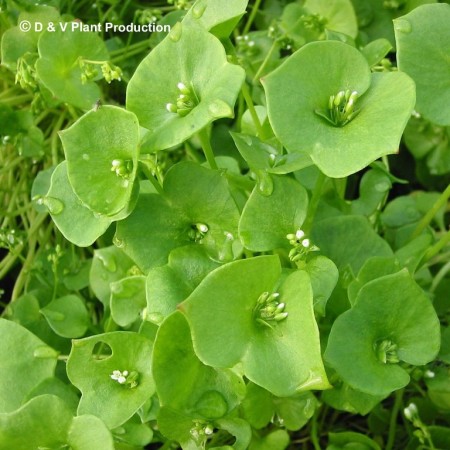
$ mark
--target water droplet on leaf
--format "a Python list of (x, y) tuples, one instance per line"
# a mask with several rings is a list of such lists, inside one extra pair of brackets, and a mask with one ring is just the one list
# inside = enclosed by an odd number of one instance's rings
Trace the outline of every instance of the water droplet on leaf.
[(174, 42), (178, 42), (181, 38), (182, 32), (182, 28), (181, 23), (177, 23), (171, 30), (169, 34), (169, 38)]
[(103, 254), (99, 254), (98, 257), (102, 263), (105, 268), (106, 269), (110, 272), (116, 272), (117, 268), (117, 265), (115, 259), (112, 255)]
[(265, 196), (269, 196), (272, 194), (273, 190), (273, 181), (271, 177), (267, 172), (263, 171), (258, 171), (257, 174), (257, 183), (258, 189), (261, 194)]
[(232, 116), (233, 112), (229, 105), (223, 101), (219, 100), (216, 100), (208, 106), (208, 110), (210, 114), (214, 117), (218, 117), (216, 118), (223, 117)]
[(396, 31), (408, 34), (409, 33), (412, 31), (412, 27), (410, 22), (408, 20), (404, 19), (396, 19), (398, 20), (394, 21), (394, 27)]
[(85, 152), (82, 156), (82, 159), (86, 161), (89, 161), (90, 160), (90, 156), (86, 153)]
[(48, 209), (50, 213), (50, 214), (55, 215), (61, 214), (64, 208), (64, 204), (61, 200), (51, 197), (45, 197), (44, 200), (44, 204)]
[(203, 2), (198, 2), (193, 6), (192, 13), (193, 17), (197, 19), (201, 18), (205, 11), (207, 5), (205, 1)]

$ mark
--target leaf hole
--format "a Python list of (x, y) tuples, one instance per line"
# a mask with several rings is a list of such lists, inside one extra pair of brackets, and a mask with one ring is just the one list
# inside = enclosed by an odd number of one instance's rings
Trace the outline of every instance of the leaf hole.
[(111, 348), (106, 342), (100, 341), (93, 346), (92, 353), (91, 355), (94, 360), (98, 361), (107, 359), (111, 357), (113, 353)]

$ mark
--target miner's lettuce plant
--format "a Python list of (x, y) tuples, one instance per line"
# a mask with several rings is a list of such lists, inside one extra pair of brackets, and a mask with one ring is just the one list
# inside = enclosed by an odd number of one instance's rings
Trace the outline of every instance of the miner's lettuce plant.
[[(405, 1), (365, 2), (354, 0), (313, 1), (173, 0), (158, 8), (141, 8), (139, 2), (129, 2), (116, 10), (105, 1), (95, 3), (102, 20), (158, 21), (173, 26), (169, 33), (149, 37), (97, 34), (85, 31), (22, 30), (22, 22), (67, 24), (78, 17), (91, 24), (96, 21), (84, 7), (51, 2), (58, 7), (6, 1), (3, 23), (0, 110), (4, 168), (0, 168), (5, 212), (0, 231), (0, 246), (6, 254), (0, 263), (0, 279), (20, 267), (0, 322), (0, 449), (44, 448), (94, 450), (155, 448), (263, 450), (292, 448), (337, 449), (450, 448), (450, 343), (448, 297), (450, 282), (448, 214), (449, 187), (448, 42), (449, 4)], [(414, 176), (404, 166), (416, 164)], [(14, 170), (24, 165), (16, 183)], [(27, 202), (18, 206), (24, 188)]]

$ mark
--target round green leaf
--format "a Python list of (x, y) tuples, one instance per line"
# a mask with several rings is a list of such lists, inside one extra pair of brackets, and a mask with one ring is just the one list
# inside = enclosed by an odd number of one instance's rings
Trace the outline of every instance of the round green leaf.
[(306, 190), (295, 179), (273, 175), (273, 191), (271, 195), (263, 195), (257, 187), (255, 187), (244, 208), (239, 224), (239, 235), (245, 247), (253, 251), (268, 251), (279, 248), (287, 248), (291, 245), (285, 235), (295, 232), (300, 229), (305, 219), (308, 205), (308, 196)]
[(89, 314), (83, 301), (76, 295), (68, 295), (53, 300), (43, 308), (42, 307), (41, 312), (45, 317), (51, 328), (60, 336), (68, 338), (73, 338), (82, 337), (88, 329), (90, 322)]
[[(314, 42), (304, 46), (262, 81), (266, 91), (269, 117), (276, 135), (290, 152), (302, 152), (309, 155), (322, 172), (331, 177), (343, 177), (360, 170), (381, 156), (397, 152), (401, 136), (412, 111), (415, 101), (414, 83), (403, 73), (371, 73), (367, 61), (357, 49), (338, 41)], [(355, 103), (356, 116), (343, 126), (334, 126), (319, 114), (327, 114), (330, 97), (347, 90), (358, 92), (358, 98)]]
[[(126, 219), (118, 223), (115, 241), (139, 266), (145, 272), (151, 268), (166, 263), (169, 252), (175, 248), (191, 244), (203, 246), (212, 258), (221, 262), (231, 260), (241, 251), (241, 245), (237, 237), (237, 228), (239, 213), (223, 173), (205, 168), (194, 163), (185, 161), (177, 164), (170, 169), (164, 179), (164, 196), (157, 194), (141, 195), (134, 212)], [(199, 234), (199, 226), (206, 227), (206, 232)]]
[[(321, 360), (318, 330), (314, 317), (312, 303), (312, 293), (308, 275), (304, 272), (296, 272), (289, 276), (279, 290), (279, 300), (287, 305), (288, 317), (270, 327), (257, 322), (254, 316), (254, 309), (262, 293), (274, 293), (280, 274), (279, 259), (273, 255), (235, 261), (210, 272), (179, 309), (185, 313), (191, 326), (195, 351), (199, 358), (206, 364), (218, 367), (231, 367), (241, 361), (245, 375), (254, 382), (278, 396), (288, 396), (302, 390), (329, 388)], [(223, 342), (227, 342), (228, 346), (224, 349)]]
[[(151, 372), (150, 361), (152, 350), (152, 343), (146, 338), (136, 333), (130, 332), (113, 332), (94, 336), (87, 338), (73, 341), (73, 346), (67, 362), (67, 373), (70, 380), (82, 393), (78, 410), (78, 414), (91, 414), (101, 418), (110, 429), (119, 426), (131, 417), (145, 401), (153, 395), (155, 388)], [(128, 371), (130, 376), (136, 371), (136, 386), (120, 382), (110, 377), (114, 371)], [(113, 354), (103, 353), (109, 347)]]
[[(67, 161), (67, 169), (69, 180), (77, 197), (90, 209), (95, 213), (102, 215), (113, 216), (126, 208), (130, 200), (136, 175), (138, 161), (139, 125), (135, 115), (116, 106), (103, 106), (97, 110), (90, 111), (83, 116), (69, 128), (60, 133)], [(126, 174), (118, 174), (119, 169), (114, 170), (119, 161), (125, 166)]]
[[(234, 117), (234, 104), (244, 78), (244, 71), (241, 67), (228, 63), (224, 48), (218, 39), (199, 26), (177, 24), (170, 33), (139, 65), (128, 85), (127, 94), (127, 109), (136, 113), (141, 125), (150, 130), (146, 144), (154, 151), (168, 148), (181, 143), (203, 128), (212, 121), (222, 117)], [(176, 104), (180, 91), (178, 87), (180, 82), (192, 91), (198, 100), (198, 104), (184, 117), (167, 110), (167, 104)]]
[(412, 365), (425, 365), (436, 357), (440, 344), (439, 320), (429, 299), (414, 281), (405, 269), (395, 274), (382, 277), (368, 283), (361, 288), (357, 297), (355, 306), (338, 317), (331, 330), (325, 355), (325, 359), (337, 372), (344, 381), (354, 388), (372, 395), (386, 395), (409, 384), (409, 376), (406, 370), (393, 362), (384, 362), (377, 354), (377, 349), (381, 342), (388, 341), (393, 347), (394, 356), (400, 360)]
[(8, 413), (19, 408), (30, 391), (46, 379), (53, 376), (56, 363), (57, 353), (29, 331), (16, 323), (0, 318), (0, 334), (2, 338), (0, 342), (0, 381), (0, 412)]
[(168, 406), (192, 415), (209, 420), (214, 420), (224, 416), (236, 407), (245, 395), (245, 384), (234, 372), (222, 369), (216, 369), (205, 365), (199, 360), (194, 351), (189, 326), (184, 316), (177, 311), (165, 320), (159, 329), (154, 347), (152, 367), (159, 399), (162, 406)]
[(450, 61), (448, 57), (450, 50), (450, 4), (437, 4), (423, 5), (416, 8), (408, 14), (394, 20), (394, 26), (397, 45), (397, 59), (399, 69), (407, 73), (415, 81), (417, 90), (417, 102), (416, 109), (427, 119), (440, 125), (450, 125), (450, 114), (448, 106), (450, 102)]
[[(71, 29), (71, 23), (57, 23), (55, 32), (45, 31), (39, 39), (38, 47), (40, 57), (36, 63), (36, 69), (40, 80), (52, 93), (56, 97), (62, 101), (66, 102), (85, 110), (89, 110), (100, 97), (100, 88), (92, 81), (82, 82), (82, 72), (79, 65), (79, 59), (104, 62), (108, 60), (109, 56), (104, 43), (100, 37), (94, 33)], [(67, 28), (65, 32), (59, 27), (66, 24)]]
[(95, 215), (93, 211), (83, 205), (81, 201), (75, 194), (69, 181), (67, 173), (67, 162), (65, 161), (57, 166), (53, 173), (50, 188), (46, 196), (43, 201), (51, 215), (53, 220), (66, 239), (78, 246), (85, 247), (93, 244), (97, 238), (101, 236), (107, 229), (112, 221), (108, 217)]

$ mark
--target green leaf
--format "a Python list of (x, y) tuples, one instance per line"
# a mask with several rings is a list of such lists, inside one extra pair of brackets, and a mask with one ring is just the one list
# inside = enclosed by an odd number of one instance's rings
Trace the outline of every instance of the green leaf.
[[(223, 173), (208, 169), (192, 162), (184, 161), (173, 166), (167, 173), (164, 180), (164, 196), (157, 194), (141, 195), (134, 211), (127, 219), (118, 223), (115, 240), (121, 247), (139, 266), (145, 272), (156, 266), (165, 264), (169, 254), (174, 248), (189, 245), (202, 245), (213, 259), (222, 262), (234, 259), (241, 252), (241, 245), (237, 238), (237, 228), (239, 213)], [(206, 227), (206, 232), (199, 233), (199, 226)]]
[(253, 437), (248, 450), (283, 450), (287, 448), (290, 442), (290, 438), (288, 433), (284, 430), (280, 429), (271, 432), (263, 437), (259, 437), (255, 435)]
[(0, 319), (0, 334), (2, 337), (0, 344), (0, 371), (2, 375), (0, 379), (0, 412), (4, 413), (8, 413), (13, 411), (20, 407), (29, 392), (46, 379), (53, 376), (56, 363), (57, 352), (48, 346), (29, 331), (16, 323), (4, 319)]
[(118, 281), (127, 276), (141, 274), (136, 272), (134, 263), (125, 253), (115, 246), (111, 246), (95, 250), (89, 277), (90, 286), (96, 296), (105, 306), (109, 307), (110, 302), (111, 286), (112, 282)]
[(327, 450), (344, 450), (350, 448), (356, 450), (381, 450), (380, 446), (374, 441), (368, 437), (362, 434), (354, 432), (342, 432), (340, 433), (329, 433), (329, 441), (330, 445), (327, 446)]
[[(139, 152), (138, 148), (139, 138), (139, 125), (135, 115), (115, 106), (103, 106), (96, 111), (92, 110), (83, 116), (69, 128), (60, 133), (67, 161), (67, 170), (70, 183), (75, 193), (86, 206), (98, 215), (113, 216), (125, 209), (129, 202), (132, 194), (134, 180), (136, 176)], [(119, 173), (119, 163), (123, 166), (124, 173)]]
[[(234, 104), (244, 78), (244, 71), (241, 67), (228, 63), (223, 46), (219, 40), (199, 26), (185, 25), (178, 23), (169, 34), (139, 65), (129, 83), (127, 90), (127, 109), (136, 113), (141, 125), (150, 130), (146, 144), (154, 151), (168, 148), (181, 143), (213, 121), (222, 117), (234, 117)], [(168, 111), (167, 104), (175, 105), (180, 94), (178, 83), (183, 83), (199, 103), (183, 117), (177, 113)]]
[(93, 211), (83, 205), (79, 198), (74, 193), (67, 174), (67, 162), (65, 161), (57, 166), (52, 175), (50, 188), (42, 201), (47, 208), (51, 215), (53, 220), (66, 239), (78, 246), (85, 247), (93, 244), (97, 238), (101, 236), (107, 229), (112, 221), (108, 217), (95, 215)]
[(89, 315), (83, 300), (79, 296), (71, 294), (66, 296), (55, 299), (41, 309), (41, 313), (44, 315), (52, 329), (60, 336), (68, 338), (75, 338), (82, 337), (86, 332), (90, 324)]
[(362, 53), (367, 60), (368, 64), (372, 67), (379, 63), (393, 48), (390, 42), (387, 39), (381, 38), (372, 41), (368, 44), (362, 49)]
[(145, 276), (132, 276), (117, 281), (110, 284), (111, 292), (110, 306), (111, 308), (111, 316), (116, 323), (122, 327), (126, 327), (130, 325), (134, 322), (141, 316), (146, 305), (145, 284)]
[(208, 257), (203, 247), (190, 245), (177, 248), (172, 251), (169, 256), (169, 260), (167, 265), (151, 269), (148, 274), (146, 280), (147, 312), (146, 319), (158, 324), (176, 309), (177, 305), (187, 298), (204, 277), (212, 270), (220, 265)]
[[(413, 365), (425, 365), (436, 357), (440, 344), (439, 320), (429, 299), (413, 280), (405, 269), (395, 274), (384, 276), (366, 284), (360, 290), (353, 308), (340, 315), (334, 323), (329, 338), (325, 356), (326, 361), (333, 367), (344, 381), (354, 388), (372, 395), (386, 395), (407, 385), (409, 381), (409, 374), (395, 362), (400, 360)], [(389, 348), (383, 353), (380, 348), (385, 343)]]
[(366, 260), (373, 256), (389, 257), (393, 255), (392, 251), (387, 243), (374, 231), (366, 218), (359, 216), (342, 216), (340, 217), (334, 217), (322, 220), (316, 223), (312, 230), (312, 242), (319, 247), (322, 253), (330, 258), (336, 265), (341, 273), (348, 264), (356, 275)]
[(303, 154), (292, 154), (282, 155), (272, 146), (267, 143), (261, 141), (258, 137), (245, 134), (230, 132), (231, 135), (240, 153), (252, 170), (263, 170), (269, 173), (280, 174), (284, 174), (296, 171), (311, 165), (312, 163), (309, 157)]
[(58, 11), (53, 7), (41, 5), (37, 6), (34, 4), (25, 10), (21, 11), (17, 19), (20, 24), (23, 20), (30, 21), (30, 31), (26, 32), (22, 31), (19, 26), (10, 28), (4, 31), (1, 42), (1, 47), (2, 65), (5, 65), (9, 70), (15, 71), (17, 67), (17, 60), (21, 57), (28, 53), (32, 53), (37, 52), (37, 45), (39, 37), (49, 22), (57, 22), (60, 18)]
[(305, 219), (308, 205), (308, 196), (306, 190), (295, 179), (279, 176), (273, 176), (273, 193), (268, 196), (263, 194), (255, 187), (244, 208), (239, 224), (239, 235), (245, 247), (253, 251), (267, 251), (279, 248), (289, 248), (290, 246), (287, 234), (294, 233), (300, 229)]
[(313, 293), (314, 311), (321, 316), (325, 316), (326, 304), (332, 293), (337, 283), (339, 277), (339, 273), (337, 268), (333, 261), (321, 255), (320, 255), (307, 261), (304, 270), (309, 274), (311, 282)]
[[(280, 301), (286, 304), (289, 317), (268, 327), (258, 323), (254, 316), (258, 299), (265, 293), (274, 293), (280, 274), (279, 259), (274, 256), (264, 256), (232, 262), (209, 273), (187, 300), (180, 305), (179, 309), (186, 314), (191, 327), (195, 352), (203, 363), (217, 367), (232, 367), (240, 361), (243, 365), (244, 374), (251, 380), (278, 396), (288, 396), (303, 390), (328, 388), (328, 384), (320, 357), (320, 346), (318, 332), (313, 313), (312, 293), (308, 275), (304, 272), (298, 271), (288, 277), (279, 290)], [(222, 342), (227, 342), (228, 346), (225, 350)], [(303, 342), (305, 346), (299, 347), (297, 342)]]
[(164, 321), (159, 329), (154, 347), (152, 369), (161, 406), (168, 406), (196, 418), (202, 418), (206, 420), (216, 420), (226, 415), (236, 407), (245, 395), (245, 385), (241, 377), (226, 369), (217, 369), (205, 365), (199, 360), (194, 351), (189, 326), (184, 316), (180, 312), (175, 312)]
[(32, 399), (19, 409), (8, 414), (0, 414), (0, 449), (27, 450), (33, 448), (64, 448), (68, 446), (85, 450), (113, 450), (114, 446), (112, 436), (103, 422), (96, 417), (87, 415), (74, 417), (71, 411), (61, 398), (53, 395), (42, 395)]
[(439, 4), (423, 5), (415, 9), (408, 14), (394, 20), (395, 35), (397, 44), (397, 58), (399, 70), (408, 74), (415, 81), (417, 90), (417, 101), (416, 108), (425, 118), (439, 125), (450, 125), (450, 114), (447, 106), (450, 101), (450, 62), (447, 56), (450, 51), (450, 30), (448, 26), (450, 19), (450, 4)]
[(248, 0), (229, 0), (225, 3), (221, 0), (197, 0), (189, 10), (183, 20), (182, 24), (187, 25), (192, 24), (201, 26), (219, 38), (227, 38), (239, 21), (241, 17), (245, 14)]
[(91, 109), (94, 104), (100, 97), (100, 90), (93, 80), (82, 83), (82, 71), (79, 64), (79, 60), (102, 61), (107, 61), (109, 56), (104, 43), (96, 33), (70, 29), (71, 24), (67, 22), (68, 29), (65, 33), (57, 24), (55, 31), (45, 31), (40, 38), (38, 45), (40, 57), (36, 63), (36, 68), (38, 76), (43, 85), (50, 90), (55, 97), (63, 101), (85, 110)]
[[(371, 73), (366, 60), (359, 51), (343, 43), (335, 41), (309, 43), (295, 53), (262, 81), (266, 93), (269, 118), (276, 135), (290, 153), (307, 153), (321, 171), (331, 177), (344, 177), (360, 170), (381, 156), (397, 152), (402, 133), (411, 114), (415, 101), (414, 83), (403, 73)], [(327, 116), (330, 97), (347, 90), (357, 92), (358, 96), (354, 108), (358, 113), (347, 123), (342, 126), (334, 126), (322, 116)]]
[[(67, 373), (70, 380), (82, 393), (78, 410), (78, 414), (92, 414), (103, 420), (109, 428), (117, 427), (129, 419), (155, 391), (154, 382), (151, 373), (150, 361), (152, 350), (152, 343), (146, 338), (136, 333), (130, 332), (111, 332), (73, 341), (72, 349), (67, 362)], [(136, 385), (123, 383), (111, 378), (114, 371), (128, 371), (131, 378), (136, 373)], [(103, 353), (109, 348), (112, 354)]]

